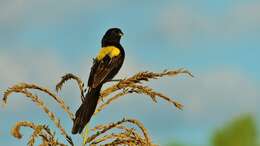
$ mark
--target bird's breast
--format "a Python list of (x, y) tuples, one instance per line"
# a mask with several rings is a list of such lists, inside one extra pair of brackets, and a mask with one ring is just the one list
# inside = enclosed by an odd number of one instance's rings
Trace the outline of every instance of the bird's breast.
[(120, 49), (114, 46), (109, 46), (105, 47), (101, 48), (101, 49), (97, 57), (96, 56), (97, 60), (101, 60), (107, 55), (111, 58), (118, 56), (120, 53)]

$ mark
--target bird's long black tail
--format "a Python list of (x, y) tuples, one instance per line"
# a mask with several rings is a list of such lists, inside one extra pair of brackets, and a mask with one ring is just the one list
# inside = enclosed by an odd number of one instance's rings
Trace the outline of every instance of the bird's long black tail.
[(95, 111), (97, 104), (100, 93), (101, 87), (103, 86), (100, 86), (96, 88), (90, 88), (87, 93), (83, 102), (79, 108), (76, 113), (76, 116), (73, 122), (72, 134), (74, 134), (81, 133), (85, 126), (90, 120)]

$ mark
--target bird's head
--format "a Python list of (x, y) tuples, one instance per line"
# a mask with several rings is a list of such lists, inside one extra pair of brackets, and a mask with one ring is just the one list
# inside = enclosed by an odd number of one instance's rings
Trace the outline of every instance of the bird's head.
[(103, 45), (107, 44), (120, 43), (120, 40), (123, 35), (123, 32), (118, 28), (110, 28), (110, 30), (109, 28), (105, 34), (102, 39), (102, 43)]

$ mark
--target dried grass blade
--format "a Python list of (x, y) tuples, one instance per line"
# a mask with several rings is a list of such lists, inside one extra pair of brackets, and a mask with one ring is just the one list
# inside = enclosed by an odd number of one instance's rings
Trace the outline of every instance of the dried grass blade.
[(69, 108), (65, 103), (60, 97), (56, 95), (48, 89), (43, 87), (41, 87), (35, 84), (21, 83), (19, 84), (17, 84), (12, 87), (11, 87), (7, 90), (6, 91), (4, 94), (3, 100), (6, 105), (7, 99), (12, 92), (16, 90), (16, 91), (18, 90), (35, 89), (43, 92), (44, 93), (45, 93), (52, 97), (59, 105), (69, 116), (72, 121), (74, 117), (74, 115), (70, 110)]
[(61, 81), (57, 83), (59, 84), (56, 85), (56, 91), (59, 92), (62, 88), (65, 82), (69, 80), (74, 80), (76, 81), (79, 88), (80, 89), (81, 97), (82, 101), (84, 98), (84, 82), (77, 76), (73, 74), (69, 73), (67, 74), (66, 74), (63, 76), (62, 77)]
[[(12, 92), (21, 93), (23, 94), (30, 99), (39, 107), (45, 112), (54, 123), (57, 128), (61, 131), (61, 133), (65, 138), (71, 145), (74, 145), (70, 136), (66, 133), (65, 129), (61, 126), (60, 121), (58, 118), (56, 118), (55, 114), (48, 109), (48, 108), (40, 98), (36, 95), (34, 95), (30, 92), (29, 92), (25, 89), (15, 88), (17, 89), (13, 89)], [(11, 94), (7, 94), (7, 96), (9, 95)]]

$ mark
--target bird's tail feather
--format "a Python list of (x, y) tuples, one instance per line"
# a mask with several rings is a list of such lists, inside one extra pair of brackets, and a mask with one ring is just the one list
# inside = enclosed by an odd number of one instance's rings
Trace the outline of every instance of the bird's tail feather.
[(79, 108), (76, 113), (76, 116), (73, 122), (72, 134), (76, 134), (78, 133), (80, 134), (83, 130), (85, 126), (90, 120), (95, 111), (97, 104), (100, 93), (101, 87), (102, 86), (95, 88), (90, 88), (87, 93), (83, 102)]

